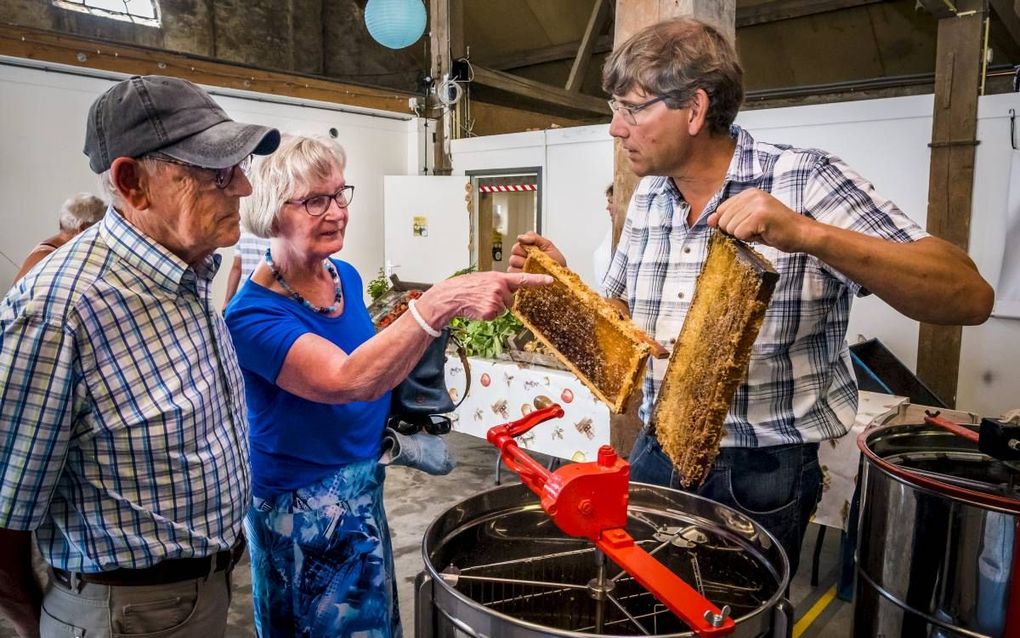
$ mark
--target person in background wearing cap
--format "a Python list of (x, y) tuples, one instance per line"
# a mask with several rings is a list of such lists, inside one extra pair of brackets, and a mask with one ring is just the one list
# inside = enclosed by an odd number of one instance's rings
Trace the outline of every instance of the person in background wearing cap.
[(32, 267), (66, 243), (75, 236), (100, 220), (106, 212), (107, 206), (103, 200), (89, 193), (80, 193), (65, 201), (61, 208), (59, 219), (59, 232), (39, 243), (28, 255), (14, 278), (15, 283), (30, 271)]
[[(112, 202), (103, 220), (79, 235), (14, 286), (0, 306), (0, 607), (24, 636), (106, 636), (128, 634), (171, 636), (222, 636), (225, 631), (230, 569), (243, 550), (240, 525), (251, 499), (242, 377), (227, 329), (210, 298), (210, 286), (220, 261), (214, 250), (235, 244), (239, 234), (239, 202), (252, 191), (244, 171), (252, 154), (270, 154), (279, 144), (278, 130), (234, 122), (201, 88), (180, 79), (147, 75), (122, 81), (101, 95), (89, 109), (84, 150)], [(31, 531), (53, 575), (44, 595), (35, 581), (29, 564)]]

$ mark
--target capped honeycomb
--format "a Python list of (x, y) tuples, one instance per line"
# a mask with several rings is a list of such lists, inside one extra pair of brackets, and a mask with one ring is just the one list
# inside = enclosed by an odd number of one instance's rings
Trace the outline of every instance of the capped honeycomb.
[(523, 268), (524, 272), (551, 275), (554, 280), (551, 285), (518, 289), (511, 311), (604, 403), (616, 414), (622, 410), (627, 398), (644, 373), (648, 356), (652, 349), (651, 339), (641, 331), (613, 305), (590, 288), (573, 272), (558, 264), (538, 249), (527, 246), (528, 255)]
[(724, 434), (724, 421), (734, 394), (746, 375), (752, 348), (779, 276), (771, 263), (744, 243), (716, 230), (710, 240), (707, 258), (696, 284), (695, 292), (678, 340), (671, 355), (653, 410), (653, 425), (662, 448), (678, 470), (684, 487), (702, 484), (719, 452), (719, 445)]

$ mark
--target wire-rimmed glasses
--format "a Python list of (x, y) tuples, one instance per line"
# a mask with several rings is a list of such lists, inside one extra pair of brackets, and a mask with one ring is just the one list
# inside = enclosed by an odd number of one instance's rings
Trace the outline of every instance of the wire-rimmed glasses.
[(641, 111), (659, 102), (666, 100), (670, 96), (659, 96), (639, 104), (632, 105), (619, 102), (615, 98), (608, 100), (608, 104), (611, 110), (615, 113), (619, 113), (629, 125), (637, 125), (636, 113)]
[(208, 168), (185, 162), (161, 153), (150, 153), (144, 158), (204, 171), (208, 171), (213, 173), (213, 182), (216, 187), (221, 190), (226, 189), (232, 181), (236, 169), (239, 170), (247, 176), (250, 168), (252, 159), (251, 155), (247, 156), (237, 164), (229, 167), (221, 168)]

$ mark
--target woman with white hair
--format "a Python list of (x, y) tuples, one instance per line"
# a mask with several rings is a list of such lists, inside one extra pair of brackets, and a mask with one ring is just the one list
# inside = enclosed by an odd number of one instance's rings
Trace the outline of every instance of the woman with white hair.
[(390, 405), (390, 390), (405, 378), (442, 327), (455, 316), (491, 320), (509, 305), (516, 287), (549, 283), (548, 276), (489, 272), (465, 275), (439, 282), (410, 304), (409, 311), (377, 335), (364, 303), (361, 277), (349, 263), (331, 256), (343, 249), (354, 188), (345, 178), (346, 157), (341, 147), (330, 138), (285, 136), (276, 153), (257, 160), (251, 169), (252, 195), (242, 201), (241, 218), (246, 231), (272, 240), (262, 262), (227, 307), (226, 318), (246, 382), (254, 502), (245, 523), (251, 559), (256, 628), (260, 636), (401, 636), (392, 553), (382, 499), (384, 467), (377, 462)]
[(14, 279), (15, 283), (19, 280), (44, 258), (69, 241), (83, 231), (100, 220), (104, 216), (108, 205), (101, 199), (89, 193), (82, 192), (65, 201), (61, 208), (59, 220), (59, 232), (39, 243), (27, 256)]

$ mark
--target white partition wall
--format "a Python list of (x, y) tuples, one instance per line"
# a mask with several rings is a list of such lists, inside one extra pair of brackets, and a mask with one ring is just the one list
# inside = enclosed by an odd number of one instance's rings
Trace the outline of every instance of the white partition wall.
[(607, 125), (570, 128), (454, 140), (451, 145), (454, 173), (463, 174), (473, 171), (540, 167), (543, 172), (540, 196), (542, 213), (543, 233), (558, 244), (570, 260), (569, 265), (590, 285), (595, 285), (591, 255), (609, 226), (605, 205), (604, 189), (613, 178), (612, 148)]
[[(932, 110), (931, 95), (742, 112), (737, 121), (761, 140), (823, 149), (839, 155), (923, 227), (926, 220)], [(602, 190), (612, 177), (612, 141), (605, 125), (453, 141), (452, 148), (455, 173), (523, 166), (541, 167), (545, 176), (542, 195), (546, 234), (563, 248), (571, 266), (592, 284), (591, 255), (604, 231)], [(1020, 110), (1020, 94), (981, 97), (970, 253), (985, 278), (996, 284), (1004, 248), (1006, 202), (1011, 154), (1009, 143), (1009, 108)], [(1020, 354), (1020, 320), (993, 317), (984, 326), (964, 328), (958, 402), (960, 408), (991, 415), (1020, 405), (1020, 373), (1015, 372)], [(910, 367), (916, 366), (918, 325), (876, 298), (856, 299), (847, 338), (855, 342), (859, 336), (879, 338)]]
[[(0, 215), (0, 289), (6, 290), (25, 255), (38, 241), (56, 232), (59, 205), (70, 195), (80, 191), (98, 192), (97, 181), (82, 153), (86, 115), (92, 100), (119, 78), (79, 76), (73, 68), (56, 72), (7, 64), (0, 58), (0, 163), (0, 191), (5, 195)], [(415, 166), (423, 153), (422, 130), (418, 120), (389, 114), (341, 112), (335, 105), (305, 101), (282, 101), (276, 96), (217, 91), (215, 98), (234, 119), (277, 127), (285, 132), (327, 135), (334, 128), (349, 157), (345, 178), (357, 188), (341, 257), (354, 265), (367, 280), (383, 265), (383, 175), (404, 174)], [(224, 266), (216, 278), (215, 300), (222, 300), (227, 270)], [(233, 254), (229, 248), (221, 252), (229, 260)]]

